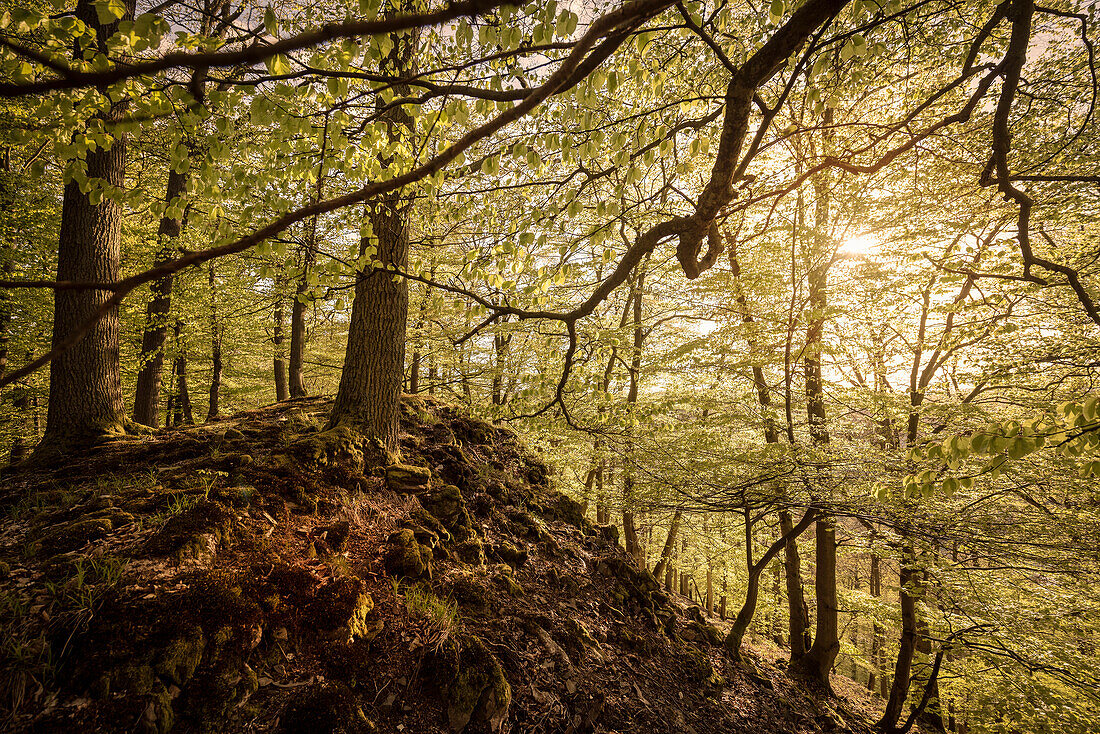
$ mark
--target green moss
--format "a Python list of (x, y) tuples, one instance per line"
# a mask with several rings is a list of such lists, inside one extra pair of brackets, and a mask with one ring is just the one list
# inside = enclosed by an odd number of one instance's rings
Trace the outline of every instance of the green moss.
[(177, 559), (192, 558), (207, 560), (212, 551), (210, 540), (215, 544), (228, 535), (233, 523), (233, 515), (221, 504), (212, 500), (203, 500), (194, 506), (170, 518), (146, 543), (144, 551), (155, 556), (174, 555)]
[(306, 609), (306, 617), (314, 627), (330, 638), (344, 642), (373, 637), (379, 629), (366, 619), (374, 607), (374, 599), (366, 590), (366, 584), (359, 578), (352, 576), (346, 576), (335, 580), (321, 588)]
[(514, 568), (518, 568), (524, 565), (528, 559), (528, 552), (526, 547), (519, 547), (507, 541), (502, 541), (501, 543), (493, 547), (493, 554), (496, 558)]
[(468, 512), (465, 501), (460, 489), (454, 485), (447, 484), (424, 492), (419, 495), (420, 502), (426, 511), (436, 518), (447, 529), (457, 542), (461, 543), (475, 536), (472, 520)]
[(157, 673), (181, 687), (188, 682), (201, 662), (206, 640), (201, 627), (192, 625), (175, 637), (158, 652), (153, 668)]
[(385, 483), (387, 488), (399, 494), (416, 493), (427, 489), (430, 483), (430, 470), (425, 467), (412, 466), (401, 464), (395, 464), (385, 468)]
[(388, 540), (391, 546), (386, 556), (386, 567), (388, 572), (395, 577), (419, 578), (426, 575), (430, 576), (430, 563), (431, 553), (429, 548), (426, 556), (421, 550), (424, 546), (420, 545), (413, 531), (407, 528), (391, 534)]
[(485, 723), (494, 731), (499, 730), (502, 723), (506, 720), (511, 701), (511, 689), (499, 662), (480, 638), (470, 637), (463, 641), (458, 658), (457, 674), (446, 690), (446, 712), (451, 731), (462, 732), (472, 720)]

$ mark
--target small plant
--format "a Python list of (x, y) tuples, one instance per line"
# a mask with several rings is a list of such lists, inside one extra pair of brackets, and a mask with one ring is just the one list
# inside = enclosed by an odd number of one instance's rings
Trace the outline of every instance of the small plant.
[(428, 586), (423, 584), (417, 584), (405, 589), (405, 607), (411, 615), (419, 617), (428, 621), (432, 631), (430, 640), (437, 647), (442, 644), (453, 635), (458, 623), (458, 616), (457, 605), (453, 600), (444, 599), (434, 594)]

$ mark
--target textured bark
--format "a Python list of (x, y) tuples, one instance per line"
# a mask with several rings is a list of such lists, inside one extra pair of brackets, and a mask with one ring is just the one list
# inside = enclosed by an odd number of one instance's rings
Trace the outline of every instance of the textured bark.
[[(751, 623), (758, 602), (760, 579), (768, 564), (783, 548), (789, 548), (795, 539), (810, 526), (817, 516), (817, 510), (809, 509), (797, 525), (792, 525), (789, 513), (785, 512), (781, 518), (781, 537), (771, 544), (758, 560), (752, 561), (751, 535), (752, 525), (746, 514), (746, 561), (748, 574), (745, 600), (726, 638), (725, 643), (727, 649), (735, 659), (740, 657), (740, 649), (745, 635)], [(794, 624), (792, 624), (792, 640), (796, 639)], [(803, 639), (801, 632), (797, 639)], [(801, 593), (800, 583), (797, 590)]]
[[(93, 442), (103, 436), (125, 431), (126, 419), (121, 390), (119, 358), (119, 325), (117, 308), (111, 308), (78, 342), (51, 361), (49, 402), (45, 433), (36, 453), (43, 458)], [(65, 185), (58, 248), (57, 280), (105, 283), (119, 280), (122, 205), (108, 196), (94, 205), (75, 181)], [(108, 299), (110, 291), (89, 289), (54, 291), (53, 347), (58, 346), (84, 322), (94, 316)], [(121, 135), (106, 149), (99, 148), (86, 154), (88, 178), (102, 179), (111, 187), (123, 188), (126, 170), (126, 141)], [(95, 30), (97, 45), (105, 51), (107, 38), (116, 30), (118, 24), (100, 25), (92, 0), (80, 0), (76, 7), (76, 17)], [(115, 103), (104, 115), (109, 119), (120, 119), (124, 113), (125, 102)], [(133, 2), (127, 2), (126, 18), (132, 18)]]
[[(635, 480), (633, 463), (635, 450), (633, 428), (628, 428), (626, 432), (626, 455), (623, 474), (623, 508), (622, 519), (626, 551), (633, 556), (641, 567), (645, 568), (645, 551), (638, 537), (635, 514)], [(638, 274), (634, 280), (632, 313), (633, 317), (633, 340), (629, 375), (630, 379), (627, 400), (629, 413), (633, 415), (637, 403), (641, 373), (641, 363), (645, 332), (642, 325), (643, 308), (642, 295), (649, 256), (639, 267)]]
[[(811, 643), (807, 605), (805, 601), (801, 579), (801, 560), (796, 543), (787, 543), (785, 547), (785, 573), (789, 612), (789, 633), (791, 653), (791, 666), (795, 665), (806, 653), (810, 647)], [(779, 511), (781, 530), (784, 536), (793, 531), (794, 525), (792, 517), (787, 510)]]
[(212, 373), (209, 394), (207, 421), (217, 418), (220, 412), (220, 391), (223, 367), (222, 354), (222, 334), (217, 311), (217, 297), (215, 272), (213, 263), (210, 263), (208, 273), (208, 282), (210, 293), (210, 323), (211, 339)]
[[(163, 350), (165, 344), (174, 277), (170, 274), (154, 281), (151, 286), (151, 297), (146, 306), (145, 324), (142, 337), (141, 366), (137, 379), (132, 420), (141, 424), (156, 427), (159, 423), (159, 408), (164, 357)], [(155, 260), (155, 266), (171, 260), (177, 252), (177, 242), (182, 230), (182, 217), (171, 217), (167, 213), (159, 220), (158, 237), (159, 248)], [(164, 202), (167, 206), (186, 193), (187, 173), (170, 170), (168, 175)]]
[[(398, 449), (401, 386), (403, 381), (408, 310), (408, 284), (404, 277), (395, 277), (389, 268), (405, 271), (408, 265), (409, 247), (408, 211), (412, 200), (399, 192), (391, 192), (376, 199), (369, 207), (373, 232), (377, 240), (377, 255), (381, 268), (359, 274), (356, 285), (344, 366), (329, 426), (345, 423), (355, 424), (368, 438), (377, 439), (386, 450), (396, 453)], [(401, 76), (412, 72), (419, 32), (392, 34), (393, 47), (383, 66), (383, 71)], [(383, 112), (390, 140), (410, 140), (415, 134), (412, 118), (399, 106)], [(408, 94), (407, 85), (397, 84), (393, 89), (398, 96)], [(365, 249), (369, 243), (365, 238), (361, 246)]]

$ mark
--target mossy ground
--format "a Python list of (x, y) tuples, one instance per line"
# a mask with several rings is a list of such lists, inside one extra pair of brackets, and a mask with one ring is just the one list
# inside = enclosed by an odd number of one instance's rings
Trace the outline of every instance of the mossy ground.
[[(728, 660), (706, 621), (633, 567), (611, 533), (587, 523), (578, 504), (551, 489), (548, 465), (520, 445), (512, 431), (479, 421), (456, 408), (419, 396), (404, 400), (401, 467), (348, 431), (323, 432), (328, 403), (307, 398), (203, 426), (111, 441), (62, 465), (6, 473), (0, 495), (0, 626), (5, 642), (0, 661), (0, 719), (14, 731), (193, 732), (231, 731), (334, 732), (556, 731), (657, 732), (813, 731), (836, 724), (829, 705), (803, 693), (770, 657), (757, 659), (752, 677)], [(859, 696), (838, 703), (847, 730), (868, 731)]]

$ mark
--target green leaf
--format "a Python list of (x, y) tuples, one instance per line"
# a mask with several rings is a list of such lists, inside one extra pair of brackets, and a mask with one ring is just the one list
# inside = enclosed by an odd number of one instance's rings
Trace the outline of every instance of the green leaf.
[(279, 31), (279, 21), (270, 5), (265, 10), (263, 22), (266, 32), (273, 37), (278, 37)]

